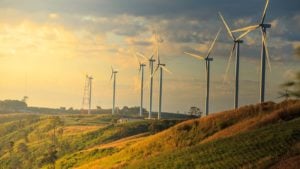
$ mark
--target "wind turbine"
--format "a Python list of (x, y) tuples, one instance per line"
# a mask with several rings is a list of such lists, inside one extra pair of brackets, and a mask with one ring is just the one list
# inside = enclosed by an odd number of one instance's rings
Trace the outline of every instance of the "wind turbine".
[(142, 117), (143, 111), (143, 101), (144, 85), (144, 68), (146, 65), (146, 64), (141, 62), (135, 53), (134, 55), (137, 59), (139, 63), (139, 73), (141, 76), (141, 89), (140, 104), (140, 111), (139, 116)]
[(209, 100), (210, 78), (210, 62), (213, 61), (213, 58), (211, 57), (210, 56), (212, 50), (219, 35), (221, 31), (221, 29), (220, 28), (215, 38), (210, 47), (206, 56), (207, 57), (203, 57), (201, 56), (196, 54), (185, 52), (184, 53), (194, 57), (200, 60), (205, 60), (206, 66), (206, 78), (207, 82), (206, 99), (206, 116), (208, 116), (209, 112)]
[(261, 60), (261, 80), (260, 97), (260, 101), (261, 103), (265, 101), (265, 77), (266, 61), (267, 58), (268, 65), (271, 72), (271, 67), (269, 54), (268, 50), (267, 39), (267, 28), (271, 28), (271, 24), (265, 24), (266, 13), (269, 5), (269, 0), (266, 0), (266, 2), (262, 16), (260, 23), (255, 25), (249, 26), (232, 31), (233, 32), (250, 32), (259, 28), (261, 28), (262, 37), (262, 41)]
[(115, 69), (114, 70), (112, 66), (111, 69), (112, 70), (111, 77), (111, 81), (113, 78), (113, 102), (112, 115), (116, 114), (115, 113), (115, 97), (116, 91), (115, 93), (116, 85), (116, 76), (118, 72), (119, 71)]
[(154, 68), (154, 63), (155, 61), (154, 56), (152, 53), (151, 57), (148, 58), (141, 53), (137, 52), (136, 54), (143, 57), (144, 58), (148, 60), (149, 60), (150, 76), (150, 97), (149, 102), (150, 100), (149, 107), (149, 114), (148, 118), (151, 119), (152, 117), (151, 118), (152, 112), (152, 100), (153, 96), (152, 98), (153, 90), (153, 77), (152, 75), (154, 70), (153, 66)]
[(166, 68), (166, 64), (161, 63), (160, 60), (158, 49), (158, 45), (157, 48), (157, 53), (158, 63), (156, 68), (154, 72), (151, 76), (151, 77), (156, 73), (159, 68), (160, 70), (159, 78), (160, 76), (159, 83), (159, 104), (158, 115), (158, 119), (161, 119), (162, 107), (162, 91), (163, 87), (162, 89), (163, 81), (163, 71), (165, 71), (169, 73), (171, 73), (171, 71), (170, 71)]
[(247, 31), (242, 34), (238, 37), (236, 38), (233, 34), (231, 30), (221, 13), (219, 11), (219, 15), (226, 29), (228, 34), (233, 41), (233, 45), (229, 58), (228, 63), (226, 68), (225, 77), (226, 78), (228, 73), (231, 61), (232, 56), (235, 50), (236, 52), (235, 69), (235, 88), (234, 103), (234, 107), (235, 109), (238, 108), (239, 88), (239, 77), (240, 53), (240, 44), (243, 43), (243, 40), (241, 40), (243, 37), (247, 35), (250, 31)]

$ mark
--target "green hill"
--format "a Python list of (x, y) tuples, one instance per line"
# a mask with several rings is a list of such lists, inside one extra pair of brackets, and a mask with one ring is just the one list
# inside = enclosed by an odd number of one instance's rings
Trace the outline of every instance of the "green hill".
[[(152, 120), (148, 121), (142, 120), (122, 124), (114, 123), (120, 116), (102, 115), (58, 115), (24, 114), (16, 113), (14, 114), (4, 114), (0, 115), (0, 168), (6, 169), (11, 168), (13, 169), (18, 168), (52, 168), (52, 163), (58, 159), (72, 156), (76, 152), (92, 148), (99, 145), (109, 143), (124, 138), (141, 134), (144, 136), (154, 134), (169, 127), (181, 122), (181, 120), (168, 120), (156, 121)], [(115, 152), (113, 148), (108, 148), (107, 150), (91, 151), (92, 155), (88, 153), (93, 160), (101, 154), (107, 155), (112, 152)], [(62, 164), (63, 166), (63, 160), (60, 160)], [(84, 156), (85, 163), (87, 160)]]
[(291, 168), (299, 166), (300, 152), (300, 100), (291, 100), (280, 103), (267, 102), (262, 104), (244, 106), (236, 110), (230, 110), (218, 113), (205, 117), (183, 121), (179, 120), (135, 120), (124, 123), (116, 123), (117, 119), (124, 116), (112, 116), (108, 114), (80, 115), (63, 114), (54, 116), (49, 114), (0, 114), (0, 168), (6, 169), (25, 168), (59, 168), (63, 169), (70, 168), (94, 169), (113, 168), (187, 168)]

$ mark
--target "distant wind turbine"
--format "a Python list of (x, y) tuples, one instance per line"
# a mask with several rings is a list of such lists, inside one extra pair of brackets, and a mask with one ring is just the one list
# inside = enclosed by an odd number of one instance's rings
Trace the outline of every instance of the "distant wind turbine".
[(147, 58), (146, 56), (141, 53), (137, 52), (136, 54), (148, 60), (149, 60), (150, 75), (150, 97), (149, 102), (150, 100), (149, 107), (149, 114), (148, 118), (151, 119), (152, 117), (151, 118), (152, 114), (152, 103), (153, 87), (153, 76), (151, 76), (153, 74), (154, 68), (153, 68), (155, 60), (154, 57), (153, 53), (151, 56), (152, 57)]
[(271, 24), (265, 24), (266, 13), (269, 5), (269, 0), (266, 0), (266, 2), (262, 16), (260, 23), (255, 25), (249, 26), (232, 31), (233, 32), (250, 32), (259, 28), (261, 28), (262, 38), (262, 43), (261, 62), (261, 78), (260, 97), (260, 101), (261, 103), (265, 101), (265, 76), (266, 62), (266, 58), (268, 63), (268, 65), (271, 72), (271, 67), (269, 54), (268, 50), (267, 39), (267, 31), (266, 33), (267, 28), (271, 28)]
[(206, 117), (209, 113), (209, 97), (210, 81), (210, 62), (214, 60), (212, 59), (214, 58), (210, 57), (210, 55), (217, 39), (221, 31), (221, 29), (220, 28), (215, 38), (210, 47), (206, 56), (207, 57), (203, 57), (199, 55), (191, 53), (185, 52), (184, 53), (194, 57), (200, 60), (205, 60), (206, 66), (206, 78), (207, 82), (206, 99)]
[(233, 34), (227, 23), (221, 13), (219, 11), (219, 15), (227, 31), (229, 36), (230, 36), (233, 41), (233, 46), (231, 51), (226, 69), (225, 76), (224, 78), (226, 79), (230, 66), (231, 61), (232, 57), (233, 54), (236, 49), (236, 53), (235, 70), (235, 92), (234, 103), (234, 107), (235, 109), (238, 108), (239, 92), (239, 76), (240, 54), (240, 44), (243, 43), (243, 40), (241, 40), (243, 37), (247, 35), (250, 31), (247, 31), (242, 34), (238, 37), (236, 38)]
[(140, 101), (140, 110), (139, 114), (141, 118), (142, 117), (143, 111), (143, 101), (144, 85), (144, 68), (146, 65), (146, 64), (141, 62), (139, 58), (137, 56), (135, 52), (134, 55), (137, 59), (139, 63), (139, 73), (141, 77), (141, 86)]
[(159, 88), (159, 104), (158, 115), (158, 119), (161, 119), (162, 107), (162, 98), (163, 82), (163, 71), (167, 71), (165, 72), (170, 73), (172, 72), (170, 71), (166, 68), (166, 64), (161, 63), (160, 60), (159, 52), (158, 47), (158, 43), (157, 45), (157, 57), (158, 63), (156, 68), (154, 72), (151, 76), (151, 77), (156, 73), (158, 69), (160, 69), (160, 73)]
[(118, 72), (118, 70), (117, 70), (112, 67), (111, 68), (112, 71), (111, 76), (111, 81), (113, 78), (113, 102), (112, 115), (116, 114), (115, 113), (115, 99), (116, 91), (115, 93), (116, 87), (116, 76)]

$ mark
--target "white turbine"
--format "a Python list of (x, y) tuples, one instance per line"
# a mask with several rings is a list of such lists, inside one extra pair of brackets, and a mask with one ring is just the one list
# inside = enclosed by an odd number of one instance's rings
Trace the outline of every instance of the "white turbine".
[(113, 78), (113, 100), (112, 115), (116, 114), (115, 113), (115, 101), (116, 91), (115, 93), (116, 87), (116, 76), (118, 72), (118, 70), (114, 69), (113, 68), (113, 67), (111, 67), (111, 71), (112, 71), (110, 80), (111, 79), (112, 80)]
[(238, 108), (239, 92), (239, 74), (240, 56), (240, 44), (243, 43), (243, 40), (241, 40), (243, 37), (247, 35), (250, 31), (247, 31), (242, 34), (238, 37), (236, 38), (233, 34), (227, 23), (221, 13), (219, 11), (219, 15), (226, 29), (228, 34), (233, 41), (233, 46), (231, 51), (226, 69), (225, 75), (224, 79), (226, 79), (229, 70), (232, 57), (233, 54), (236, 49), (236, 53), (235, 70), (235, 90), (234, 103), (234, 107), (235, 109)]
[(140, 90), (141, 88), (140, 99), (140, 109), (139, 116), (142, 117), (143, 113), (143, 101), (144, 85), (144, 68), (146, 65), (146, 64), (141, 62), (139, 58), (137, 56), (135, 52), (134, 55), (137, 59), (139, 63), (139, 73), (141, 77), (141, 86)]
[[(172, 72), (170, 71), (166, 68), (166, 64), (161, 63), (160, 60), (159, 52), (158, 52), (157, 53), (158, 63), (156, 68), (154, 72), (151, 76), (152, 78), (153, 76), (157, 71), (159, 68), (160, 70), (160, 74), (159, 78), (160, 76), (159, 85), (159, 104), (158, 115), (158, 119), (161, 119), (162, 109), (162, 98), (163, 82), (163, 71), (167, 71), (165, 72), (170, 73)], [(158, 50), (158, 48), (157, 46), (157, 52)]]
[(212, 59), (214, 58), (210, 57), (210, 55), (217, 39), (221, 31), (221, 29), (220, 29), (217, 34), (209, 49), (207, 54), (206, 57), (201, 56), (196, 54), (185, 52), (184, 53), (194, 57), (200, 60), (205, 60), (206, 66), (206, 78), (207, 82), (206, 99), (206, 117), (209, 113), (209, 93), (210, 89), (209, 91), (210, 85), (210, 62), (214, 60)]
[(271, 24), (265, 24), (266, 13), (269, 5), (269, 0), (266, 0), (266, 2), (262, 16), (260, 23), (255, 25), (249, 26), (232, 31), (233, 32), (250, 32), (259, 28), (261, 28), (262, 38), (262, 42), (261, 61), (261, 80), (260, 97), (260, 101), (261, 103), (265, 101), (265, 76), (266, 62), (266, 58), (268, 63), (268, 65), (271, 72), (271, 67), (269, 54), (268, 50), (267, 39), (267, 34), (266, 32), (267, 28), (271, 28)]
[(148, 60), (149, 60), (150, 77), (150, 90), (149, 97), (150, 95), (149, 102), (150, 102), (149, 105), (149, 113), (148, 118), (151, 119), (152, 117), (151, 118), (152, 114), (152, 102), (153, 86), (153, 76), (151, 76), (153, 73), (154, 68), (153, 70), (153, 68), (155, 60), (153, 57), (155, 56), (152, 53), (151, 57), (147, 58), (146, 56), (141, 53), (137, 52), (136, 54)]

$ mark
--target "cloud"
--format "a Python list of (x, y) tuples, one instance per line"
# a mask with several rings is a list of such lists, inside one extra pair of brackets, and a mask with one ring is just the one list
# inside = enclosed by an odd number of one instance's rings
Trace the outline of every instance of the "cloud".
[(48, 17), (51, 19), (58, 19), (60, 17), (59, 14), (55, 13), (49, 13)]

